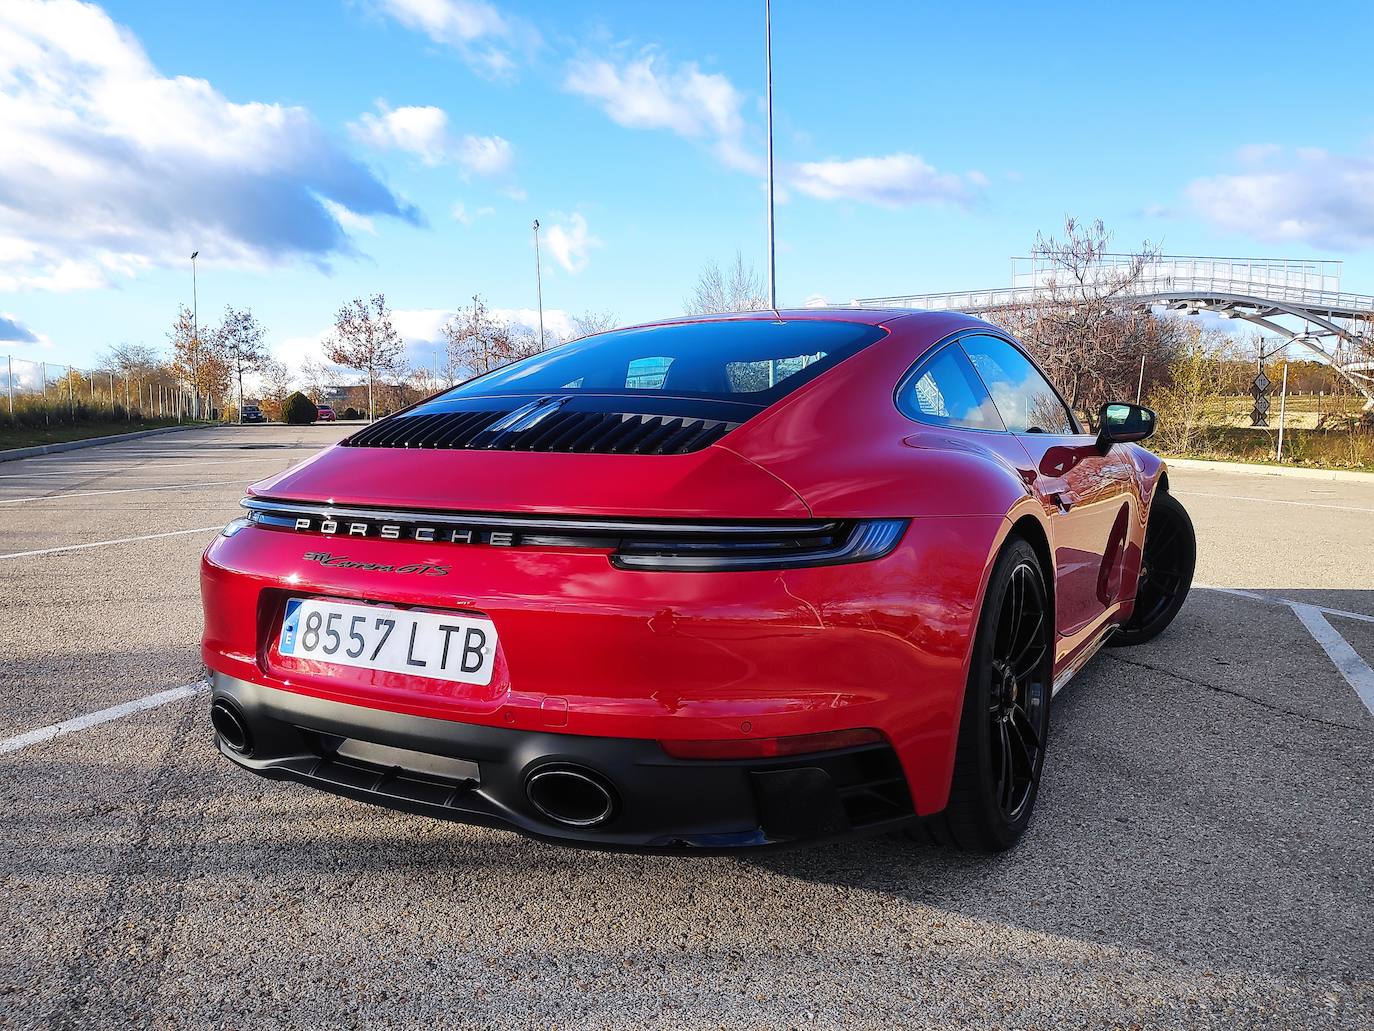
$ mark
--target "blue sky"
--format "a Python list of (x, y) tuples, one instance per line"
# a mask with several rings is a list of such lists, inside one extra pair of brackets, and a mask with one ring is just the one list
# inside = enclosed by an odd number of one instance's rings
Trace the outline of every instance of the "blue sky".
[[(530, 220), (544, 223), (544, 301), (554, 325), (566, 313), (610, 310), (626, 321), (676, 314), (705, 260), (764, 262), (762, 4), (717, 0), (684, 4), (494, 0), (312, 0), (185, 4), (132, 0), (93, 4), (8, 0), (0, 7), (0, 302), (0, 352), (81, 364), (121, 339), (162, 346), (177, 304), (190, 301), (189, 251), (200, 249), (200, 311), (208, 320), (227, 303), (254, 308), (283, 357), (310, 354), (341, 302), (383, 290), (411, 340), (431, 338), (445, 314), (479, 292), (498, 310), (535, 306)], [(1000, 285), (1039, 230), (1053, 231), (1066, 214), (1105, 220), (1124, 247), (1148, 238), (1173, 253), (1344, 258), (1346, 289), (1374, 293), (1374, 106), (1358, 48), (1342, 59), (1339, 45), (1374, 30), (1374, 4), (865, 3), (777, 0), (774, 16), (780, 298), (785, 302)]]

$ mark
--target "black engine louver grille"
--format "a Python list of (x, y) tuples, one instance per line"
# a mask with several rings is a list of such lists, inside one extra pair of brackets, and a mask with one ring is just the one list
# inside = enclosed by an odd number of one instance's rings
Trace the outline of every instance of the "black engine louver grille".
[(557, 411), (529, 424), (523, 419), (510, 424), (511, 412), (491, 410), (422, 414), (389, 418), (362, 430), (341, 443), (352, 447), (487, 450), (611, 454), (667, 455), (693, 452), (716, 442), (739, 423), (695, 417), (617, 413)]

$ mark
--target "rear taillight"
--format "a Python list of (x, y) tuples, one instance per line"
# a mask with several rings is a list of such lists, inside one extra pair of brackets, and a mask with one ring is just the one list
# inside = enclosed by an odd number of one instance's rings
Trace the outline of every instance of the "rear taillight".
[(770, 570), (868, 561), (886, 556), (897, 546), (908, 522), (902, 519), (876, 519), (812, 525), (803, 529), (792, 529), (784, 525), (753, 529), (748, 533), (697, 532), (678, 535), (625, 536), (611, 558), (612, 563), (621, 569), (696, 572), (743, 570)]
[(715, 740), (663, 740), (658, 742), (667, 754), (678, 759), (716, 760), (765, 759), (817, 753), (885, 743), (883, 735), (875, 729), (864, 728), (813, 734), (766, 738)]

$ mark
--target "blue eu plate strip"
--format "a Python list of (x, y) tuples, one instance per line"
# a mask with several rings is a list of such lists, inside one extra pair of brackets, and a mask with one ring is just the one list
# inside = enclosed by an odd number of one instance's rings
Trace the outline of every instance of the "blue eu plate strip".
[(299, 612), (303, 602), (299, 599), (289, 599), (287, 605), (285, 617), (282, 626), (279, 649), (282, 655), (292, 655), (297, 638)]

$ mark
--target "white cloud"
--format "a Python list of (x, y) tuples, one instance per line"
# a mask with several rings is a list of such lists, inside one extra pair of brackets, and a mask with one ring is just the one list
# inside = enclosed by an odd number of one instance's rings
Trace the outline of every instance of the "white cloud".
[(459, 143), (457, 151), (457, 159), (464, 167), (477, 174), (487, 176), (503, 175), (509, 172), (513, 164), (513, 149), (509, 141), (499, 136), (465, 136)]
[(560, 266), (573, 275), (581, 271), (588, 265), (590, 249), (601, 245), (601, 241), (591, 234), (585, 217), (579, 213), (574, 213), (565, 219), (545, 227), (544, 237), (549, 251)]
[(441, 108), (430, 106), (409, 106), (391, 109), (383, 101), (377, 101), (378, 113), (364, 112), (350, 127), (356, 138), (377, 149), (396, 149), (414, 154), (427, 164), (438, 164), (446, 160), (449, 144), (447, 115)]
[[(674, 65), (655, 50), (648, 50), (625, 62), (584, 56), (570, 63), (563, 87), (596, 103), (613, 121), (630, 129), (667, 130), (704, 144), (723, 166), (754, 176), (766, 175), (766, 161), (761, 152), (746, 142), (742, 94), (724, 74), (702, 72), (694, 61)], [(990, 184), (987, 175), (975, 169), (961, 176), (936, 170), (916, 154), (895, 154), (780, 165), (777, 171), (780, 200), (786, 198), (786, 185), (823, 200), (855, 200), (890, 206), (903, 206), (915, 203), (968, 203)]]
[(1272, 243), (1300, 243), (1322, 248), (1359, 249), (1374, 246), (1374, 157), (1340, 155), (1313, 148), (1288, 149), (1266, 144), (1245, 147), (1237, 155), (1242, 171), (1196, 179), (1185, 190), (1196, 211), (1218, 227), (1261, 241)]
[(514, 152), (509, 141), (499, 136), (454, 136), (450, 133), (448, 116), (441, 108), (430, 106), (406, 106), (393, 109), (379, 99), (376, 112), (365, 112), (349, 126), (354, 136), (362, 142), (377, 149), (398, 150), (412, 154), (429, 166), (452, 162), (477, 175), (493, 177), (507, 175), (513, 166)]
[(327, 199), (323, 199), (322, 203), (339, 225), (346, 229), (365, 233), (376, 236), (377, 231), (372, 219), (354, 212), (342, 205)]
[(596, 101), (609, 117), (624, 127), (642, 129), (667, 129), (686, 137), (732, 138), (742, 129), (740, 94), (725, 75), (702, 72), (693, 61), (672, 68), (655, 52), (648, 52), (620, 65), (604, 59), (582, 58), (571, 63), (564, 83), (566, 90)]
[(484, 0), (379, 0), (380, 8), (408, 28), (424, 33), (435, 42), (453, 49), (476, 71), (491, 78), (505, 78), (513, 74), (516, 63), (514, 50), (532, 50), (539, 42), (538, 34), (532, 26), (505, 14)]
[(495, 209), (490, 206), (482, 206), (470, 212), (462, 201), (455, 203), (451, 211), (451, 215), (455, 220), (464, 225), (470, 225), (478, 219), (495, 214)]
[(419, 222), (419, 216), (364, 167), (336, 146), (305, 109), (272, 103), (231, 103), (203, 79), (160, 76), (134, 36), (96, 6), (69, 0), (4, 0), (0, 12), (0, 290), (95, 288), (154, 265), (184, 262), (198, 248), (207, 261), (258, 266), (304, 257), (317, 263), (353, 249), (346, 232), (325, 201), (362, 216), (387, 215)]
[(898, 153), (884, 156), (802, 163), (789, 172), (789, 181), (799, 191), (823, 200), (855, 200), (893, 207), (927, 202), (967, 204), (976, 188), (983, 186), (977, 179), (939, 172), (916, 154)]

